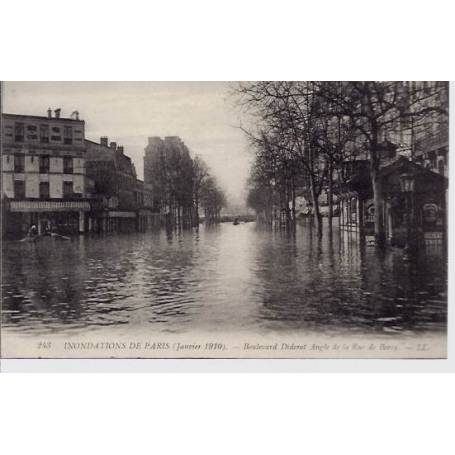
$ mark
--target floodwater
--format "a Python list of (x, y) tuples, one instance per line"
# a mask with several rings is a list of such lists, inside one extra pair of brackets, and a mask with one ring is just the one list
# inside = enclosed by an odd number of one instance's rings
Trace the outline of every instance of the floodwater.
[(146, 333), (248, 332), (261, 334), (283, 332), (350, 334), (414, 335), (418, 333), (446, 331), (447, 293), (446, 261), (439, 250), (428, 251), (413, 263), (404, 262), (399, 249), (379, 256), (373, 247), (360, 248), (352, 238), (341, 237), (335, 229), (331, 242), (327, 232), (319, 243), (311, 226), (299, 226), (295, 235), (261, 229), (254, 223), (235, 225), (226, 224), (179, 234), (152, 233), (80, 236), (69, 240), (40, 240), (35, 243), (3, 241), (3, 326), (10, 331), (33, 334), (55, 333), (70, 334), (115, 330), (125, 334)]

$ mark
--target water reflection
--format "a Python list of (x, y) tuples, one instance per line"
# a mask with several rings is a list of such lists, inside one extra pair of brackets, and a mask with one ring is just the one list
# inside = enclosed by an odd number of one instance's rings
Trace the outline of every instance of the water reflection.
[(391, 251), (379, 256), (372, 247), (360, 248), (358, 243), (338, 235), (336, 228), (332, 238), (326, 234), (320, 242), (310, 226), (299, 226), (296, 232), (289, 234), (263, 230), (250, 223), (237, 226), (226, 224), (196, 231), (173, 234), (163, 232), (132, 235), (74, 237), (71, 242), (46, 240), (32, 244), (4, 241), (3, 262), (3, 324), (10, 330), (25, 332), (53, 332), (99, 330), (118, 327), (128, 333), (139, 331), (161, 332), (220, 331), (324, 331), (330, 333), (410, 333), (445, 330), (447, 316), (446, 263), (440, 252), (431, 251), (414, 263), (403, 262), (400, 251)]

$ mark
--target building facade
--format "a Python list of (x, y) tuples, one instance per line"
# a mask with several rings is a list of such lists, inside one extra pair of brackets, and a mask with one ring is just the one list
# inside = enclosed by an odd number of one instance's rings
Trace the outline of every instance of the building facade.
[(85, 139), (86, 151), (86, 173), (94, 181), (95, 196), (92, 202), (92, 209), (90, 213), (91, 225), (91, 230), (95, 232), (128, 232), (136, 230), (137, 207), (136, 172), (131, 159), (125, 155), (123, 146), (117, 146), (116, 142), (108, 143), (108, 137), (101, 137), (99, 143)]
[(449, 125), (448, 116), (443, 107), (448, 106), (449, 96), (449, 88), (447, 82), (440, 81), (436, 82), (428, 81), (409, 81), (403, 83), (403, 90), (408, 92), (411, 99), (416, 98), (412, 111), (421, 111), (428, 105), (440, 105), (442, 110), (435, 110), (413, 117), (407, 117), (391, 124), (389, 128), (384, 128), (381, 137), (381, 141), (393, 143), (398, 154), (402, 155), (432, 171), (448, 178), (448, 131)]
[(161, 225), (161, 218), (160, 213), (155, 210), (153, 196), (153, 188), (151, 184), (146, 184), (141, 180), (138, 179), (136, 183), (136, 189), (137, 221), (137, 229), (140, 231), (145, 231), (151, 229), (159, 229)]
[(85, 140), (86, 150), (86, 172), (93, 182), (94, 186), (94, 196), (91, 201), (90, 222), (90, 230), (94, 232), (132, 232), (137, 230), (144, 231), (160, 225), (153, 208), (152, 187), (137, 178), (136, 170), (131, 158), (124, 153), (124, 147), (119, 145), (115, 142), (108, 142), (108, 137), (101, 137), (99, 143), (89, 140)]
[[(416, 247), (420, 245), (424, 247), (445, 246), (446, 242), (447, 214), (447, 199), (448, 179), (441, 173), (435, 171), (404, 156), (396, 155), (381, 166), (378, 177), (383, 191), (382, 217), (386, 244), (392, 246), (405, 247), (409, 241), (408, 236), (412, 230), (412, 239)], [(375, 219), (375, 208), (372, 183), (368, 168), (369, 163), (365, 161), (358, 161), (351, 171), (351, 176), (341, 187), (341, 191), (339, 195), (340, 215), (340, 227), (342, 231), (370, 243), (374, 243)], [(405, 179), (412, 181), (409, 192), (402, 186)]]
[[(412, 231), (415, 238), (426, 244), (445, 244), (445, 238), (447, 203), (448, 151), (448, 116), (444, 109), (448, 104), (448, 84), (444, 82), (403, 82), (402, 88), (415, 103), (413, 107), (416, 116), (405, 116), (397, 121), (391, 122), (389, 127), (382, 129), (378, 148), (381, 158), (380, 178), (385, 198), (382, 207), (382, 216), (387, 244), (404, 246), (407, 228), (407, 219), (412, 219), (412, 223), (417, 228)], [(375, 223), (375, 209), (372, 184), (369, 169), (369, 151), (359, 149), (359, 153), (354, 154), (353, 159), (343, 163), (343, 178), (340, 187), (340, 226), (342, 231), (355, 234), (373, 243)], [(413, 175), (415, 186), (411, 198), (412, 210), (405, 205), (406, 199), (399, 188), (400, 175)], [(441, 106), (441, 109), (424, 109), (431, 105)], [(430, 223), (430, 212), (436, 214)]]
[(2, 167), (2, 200), (5, 214), (4, 233), (12, 235), (24, 235), (34, 224), (40, 234), (49, 230), (69, 234), (85, 232), (88, 228), (88, 219), (87, 214), (90, 210), (89, 202), (93, 189), (92, 183), (85, 173), (85, 124), (76, 111), (68, 118), (61, 117), (61, 111), (57, 108), (53, 113), (50, 108), (46, 116), (39, 116), (8, 114), (2, 114), (1, 121)]

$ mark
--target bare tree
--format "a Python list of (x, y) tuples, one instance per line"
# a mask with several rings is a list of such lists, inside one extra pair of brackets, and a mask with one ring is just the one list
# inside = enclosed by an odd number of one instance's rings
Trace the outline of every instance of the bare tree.
[[(447, 83), (423, 84), (396, 82), (257, 82), (240, 84), (237, 89), (241, 106), (257, 121), (246, 133), (262, 146), (256, 148), (256, 160), (261, 158), (257, 151), (274, 150), (269, 155), (280, 165), (274, 168), (282, 181), (288, 182), (293, 178), (295, 190), (295, 174), (289, 172), (286, 163), (299, 163), (299, 175), (310, 194), (318, 233), (322, 237), (322, 219), (319, 206), (319, 199), (322, 189), (328, 187), (329, 199), (329, 224), (333, 213), (333, 178), (334, 172), (343, 177), (343, 163), (350, 157), (355, 157), (362, 150), (368, 154), (375, 209), (375, 234), (378, 246), (384, 243), (384, 224), (382, 218), (384, 197), (379, 176), (380, 167), (385, 157), (389, 156), (394, 145), (387, 139), (390, 134), (403, 128), (403, 123), (411, 121), (412, 125), (418, 125), (436, 113), (441, 116), (447, 115), (447, 107), (440, 104), (441, 92), (447, 91)], [(294, 201), (285, 191), (285, 198)]]
[(295, 216), (295, 205), (296, 171), (298, 170), (299, 178), (305, 182), (311, 198), (318, 235), (322, 237), (322, 218), (319, 205), (319, 198), (326, 182), (328, 169), (320, 154), (318, 122), (321, 117), (322, 107), (321, 99), (318, 94), (319, 86), (311, 82), (257, 82), (239, 85), (238, 91), (241, 97), (241, 103), (267, 128), (269, 144), (278, 150), (282, 161), (286, 163), (284, 167), (285, 172), (280, 175), (286, 180), (291, 180), (291, 194), (284, 194), (287, 198), (287, 208), (290, 200)]
[(349, 117), (358, 133), (363, 138), (366, 150), (368, 151), (375, 210), (375, 233), (376, 241), (379, 246), (384, 245), (385, 239), (383, 216), (383, 210), (384, 198), (379, 175), (381, 164), (388, 153), (387, 134), (402, 128), (402, 122), (411, 119), (417, 120), (437, 112), (443, 114), (448, 110), (438, 102), (442, 91), (447, 89), (446, 84), (434, 84), (432, 87), (414, 83), (366, 81), (368, 82), (349, 82), (343, 83), (343, 90), (337, 90), (335, 85), (325, 84), (325, 88), (321, 93), (330, 104), (336, 107), (341, 114)]
[(201, 203), (204, 209), (205, 215), (205, 220), (206, 224), (212, 224), (220, 222), (220, 215), (222, 208), (226, 206), (226, 200), (225, 196), (223, 192), (219, 187), (216, 181), (213, 177), (208, 177), (204, 182), (201, 188)]
[(193, 192), (194, 214), (194, 220), (193, 222), (196, 227), (199, 226), (199, 209), (201, 196), (201, 192), (203, 188), (205, 183), (209, 177), (209, 170), (207, 165), (203, 159), (199, 156), (197, 154), (193, 161)]

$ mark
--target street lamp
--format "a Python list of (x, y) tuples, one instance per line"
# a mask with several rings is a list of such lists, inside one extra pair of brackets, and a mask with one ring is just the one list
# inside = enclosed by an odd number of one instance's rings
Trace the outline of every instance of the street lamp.
[(406, 221), (407, 219), (406, 227), (407, 231), (406, 240), (406, 246), (405, 246), (403, 259), (409, 261), (412, 253), (413, 240), (411, 237), (411, 223), (413, 220), (412, 194), (414, 191), (415, 182), (414, 175), (409, 173), (405, 173), (400, 176), (400, 185), (402, 193), (404, 193), (405, 197), (406, 205)]

